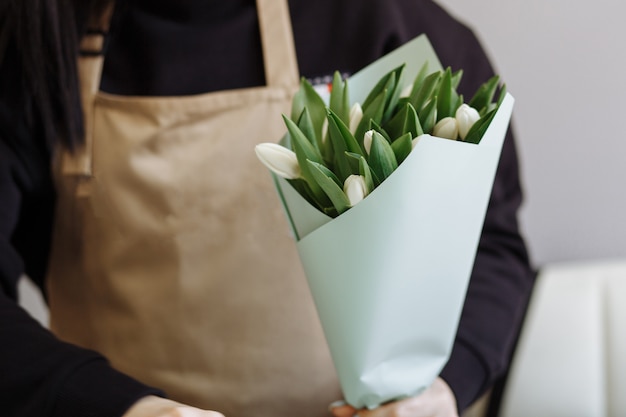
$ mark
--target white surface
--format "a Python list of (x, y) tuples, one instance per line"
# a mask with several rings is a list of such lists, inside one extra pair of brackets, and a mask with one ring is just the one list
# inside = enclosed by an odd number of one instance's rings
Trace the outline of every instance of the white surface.
[(501, 412), (502, 417), (617, 417), (626, 415), (626, 359), (624, 355), (626, 343), (626, 261), (616, 262), (568, 263), (549, 266), (539, 277), (508, 382)]
[(623, 17), (626, 13), (626, 2), (614, 0), (579, 1), (575, 0), (438, 0), (449, 12), (472, 27), (483, 43), (496, 67), (516, 99), (516, 108), (513, 117), (521, 159), (526, 200), (521, 219), (535, 265), (568, 260), (626, 257), (626, 195), (623, 191), (626, 178), (624, 120), (626, 81), (623, 72), (626, 62), (626, 49), (623, 44), (626, 34)]

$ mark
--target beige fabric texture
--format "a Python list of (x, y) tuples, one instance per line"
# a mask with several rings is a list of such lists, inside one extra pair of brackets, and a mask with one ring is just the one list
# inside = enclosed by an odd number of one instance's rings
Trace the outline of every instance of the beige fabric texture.
[(103, 57), (81, 57), (80, 70), (87, 131), (87, 145), (74, 154), (60, 152), (54, 167), (59, 199), (49, 282), (51, 328), (60, 338), (103, 353), (116, 368), (148, 384), (164, 389), (170, 398), (193, 406), (216, 410), (233, 417), (327, 416), (327, 405), (341, 396), (336, 376), (301, 267), (298, 255), (269, 173), (254, 156), (255, 143), (279, 140), (286, 130), (280, 115), (289, 113), (291, 100), (300, 83), (286, 1), (258, 0), (258, 6), (268, 86), (179, 97), (123, 97), (99, 92)]

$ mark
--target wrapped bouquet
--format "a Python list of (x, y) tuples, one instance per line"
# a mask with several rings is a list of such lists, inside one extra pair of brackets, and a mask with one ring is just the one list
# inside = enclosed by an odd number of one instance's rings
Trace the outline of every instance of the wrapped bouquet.
[(385, 402), (418, 394), (433, 382), (449, 358), (475, 256), (499, 157), (513, 107), (513, 98), (502, 89), (496, 101), (497, 77), (487, 81), (467, 103), (455, 90), (463, 73), (443, 69), (424, 34), (382, 58), (345, 81), (336, 75), (327, 104), (305, 80), (294, 100), (291, 117), (284, 117), (288, 133), (280, 144), (268, 143), (257, 145), (257, 156), (273, 173), (278, 194), (283, 203), (347, 403), (357, 408), (377, 406)]

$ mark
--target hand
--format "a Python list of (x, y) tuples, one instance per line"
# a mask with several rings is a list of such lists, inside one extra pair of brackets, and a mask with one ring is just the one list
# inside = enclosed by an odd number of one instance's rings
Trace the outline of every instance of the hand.
[(358, 410), (348, 405), (343, 405), (331, 408), (332, 414), (336, 417), (352, 417), (358, 415), (358, 417), (458, 417), (456, 400), (450, 388), (443, 379), (437, 378), (429, 388), (418, 396), (405, 399), (387, 404), (372, 410), (363, 409)]
[(122, 417), (224, 417), (220, 412), (203, 410), (178, 403), (174, 401), (154, 396), (147, 396), (136, 402)]

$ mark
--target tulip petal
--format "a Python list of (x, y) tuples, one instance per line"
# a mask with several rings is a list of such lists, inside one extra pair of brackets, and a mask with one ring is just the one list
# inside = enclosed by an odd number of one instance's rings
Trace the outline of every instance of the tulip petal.
[(350, 175), (345, 181), (343, 185), (343, 190), (349, 201), (351, 207), (355, 205), (364, 199), (368, 192), (365, 180), (362, 176), (358, 175)]
[(363, 117), (363, 111), (359, 103), (355, 103), (350, 110), (349, 117), (349, 126), (350, 132), (355, 133)]
[(272, 143), (262, 143), (255, 146), (255, 151), (258, 158), (267, 168), (277, 175), (286, 179), (298, 179), (301, 175), (301, 171), (297, 159), (296, 154), (292, 151), (278, 144)]
[(436, 124), (433, 129), (433, 135), (437, 137), (454, 140), (458, 139), (458, 124), (456, 119), (452, 117), (445, 117)]
[(455, 117), (457, 121), (460, 139), (464, 140), (474, 123), (480, 119), (480, 115), (478, 111), (466, 104), (462, 104), (457, 110), (455, 114)]

